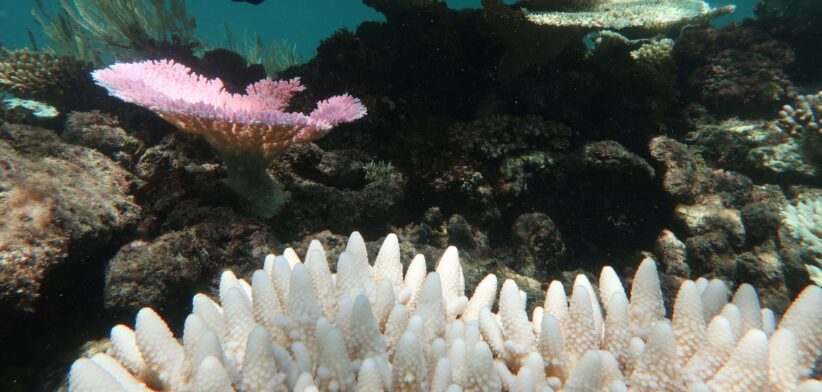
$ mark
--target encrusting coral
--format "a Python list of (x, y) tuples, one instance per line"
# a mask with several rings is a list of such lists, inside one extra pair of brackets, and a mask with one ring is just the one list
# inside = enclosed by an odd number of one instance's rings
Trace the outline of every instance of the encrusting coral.
[(309, 142), (325, 136), (334, 126), (361, 118), (366, 115), (366, 109), (359, 100), (347, 94), (332, 97), (318, 103), (316, 109), (307, 115), (285, 111), (293, 95), (305, 89), (297, 79), (274, 81), (268, 78), (249, 85), (245, 94), (232, 94), (226, 91), (221, 79), (208, 79), (192, 72), (190, 68), (169, 60), (121, 63), (92, 72), (93, 79), (111, 94), (125, 101), (148, 108), (183, 131), (202, 135), (220, 154), (226, 165), (228, 185), (249, 203), (255, 213), (264, 218), (272, 217), (284, 203), (285, 195), (281, 188), (265, 171), (277, 155), (292, 144)]
[(544, 304), (535, 308), (531, 320), (526, 313), (526, 298), (513, 280), (506, 280), (499, 291), (498, 312), (492, 314), (498, 283), (495, 275), (486, 276), (468, 299), (457, 248), (447, 248), (434, 271), (427, 272), (424, 256), (415, 256), (403, 276), (398, 237), (387, 235), (373, 265), (369, 263), (363, 238), (355, 231), (338, 261), (333, 275), (319, 241), (310, 244), (303, 263), (291, 248), (279, 256), (268, 255), (262, 269), (254, 272), (250, 284), (226, 270), (221, 277), (218, 302), (201, 293), (193, 297), (193, 311), (186, 319), (181, 342), (177, 340), (157, 312), (147, 307), (138, 312), (134, 330), (122, 324), (111, 329), (111, 349), (74, 362), (69, 377), (70, 392), (119, 391), (319, 391), (553, 391), (820, 391), (822, 383), (809, 379), (822, 350), (822, 289), (810, 285), (800, 294), (779, 322), (769, 309), (761, 309), (755, 288), (743, 283), (729, 301), (728, 285), (718, 279), (685, 280), (679, 289), (671, 318), (667, 320), (655, 261), (646, 258), (636, 271), (629, 297), (613, 268), (604, 267), (596, 289), (584, 275), (578, 275), (569, 299), (559, 281), (550, 282)]

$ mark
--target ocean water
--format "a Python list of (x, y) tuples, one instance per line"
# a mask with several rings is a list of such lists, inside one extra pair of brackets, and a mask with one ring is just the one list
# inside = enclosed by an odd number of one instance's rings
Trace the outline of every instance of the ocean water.
[[(383, 20), (382, 15), (364, 5), (359, 0), (321, 0), (303, 1), (297, 0), (275, 1), (266, 1), (259, 5), (236, 3), (226, 0), (188, 0), (187, 4), (191, 15), (198, 20), (197, 34), (199, 38), (208, 43), (221, 43), (224, 39), (224, 24), (238, 32), (248, 31), (258, 33), (264, 37), (273, 37), (287, 40), (296, 45), (302, 57), (306, 59), (311, 57), (320, 41), (335, 31), (342, 28), (354, 29), (360, 22), (370, 20)], [(3, 27), (0, 31), (0, 43), (9, 48), (18, 48), (28, 46), (30, 42), (26, 30), (32, 30), (39, 41), (43, 43), (43, 38), (30, 15), (32, 2), (5, 0), (0, 5), (0, 23)], [(752, 17), (755, 0), (742, 0), (734, 2), (729, 0), (715, 0), (710, 2), (714, 6), (737, 4), (737, 12), (719, 19), (715, 23), (723, 24), (741, 20), (746, 17)], [(449, 6), (455, 8), (474, 8), (479, 7), (480, 0), (449, 0)], [(45, 5), (56, 1), (45, 0)]]

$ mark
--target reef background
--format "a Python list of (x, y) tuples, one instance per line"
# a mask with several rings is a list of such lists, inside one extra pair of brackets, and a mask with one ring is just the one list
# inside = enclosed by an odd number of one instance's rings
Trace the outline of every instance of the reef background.
[[(638, 63), (631, 55), (637, 44), (625, 42), (593, 51), (580, 41), (568, 45), (556, 58), (524, 70), (515, 79), (501, 79), (496, 71), (510, 42), (479, 10), (456, 10), (435, 6), (409, 12), (389, 13), (384, 22), (366, 22), (329, 36), (305, 63), (282, 72), (281, 77), (299, 76), (311, 90), (295, 99), (294, 110), (308, 110), (316, 100), (346, 91), (362, 99), (370, 111), (364, 120), (338, 128), (322, 141), (291, 147), (269, 170), (292, 194), (288, 209), (270, 221), (250, 217), (222, 180), (226, 170), (212, 148), (199, 137), (180, 132), (147, 110), (120, 103), (88, 85), (71, 91), (84, 100), (55, 101), (65, 112), (59, 119), (39, 120), (24, 110), (4, 110), (0, 116), (0, 185), (7, 231), (29, 243), (6, 249), (31, 251), (23, 268), (2, 280), (0, 315), (0, 336), (12, 343), (0, 356), (0, 391), (54, 390), (82, 345), (89, 350), (104, 344), (105, 332), (115, 323), (132, 323), (134, 311), (145, 305), (160, 309), (171, 325), (181, 325), (193, 292), (213, 292), (220, 271), (229, 267), (242, 277), (259, 267), (265, 254), (291, 245), (301, 255), (312, 237), (322, 240), (334, 261), (351, 230), (361, 230), (373, 255), (386, 232), (398, 233), (406, 264), (413, 253), (424, 253), (432, 266), (446, 245), (459, 246), (470, 288), (488, 270), (517, 281), (535, 304), (548, 279), (568, 280), (581, 271), (590, 273), (609, 263), (627, 277), (643, 256), (652, 255), (660, 264), (668, 297), (682, 279), (702, 274), (755, 285), (764, 304), (779, 312), (810, 279), (804, 265), (819, 259), (781, 225), (786, 204), (821, 194), (817, 160), (798, 158), (786, 163), (775, 158), (792, 139), (775, 127), (781, 106), (822, 86), (818, 14), (776, 10), (762, 18), (718, 28), (704, 27), (685, 30), (662, 63)], [(265, 75), (232, 53), (220, 52), (200, 59), (184, 53), (175, 59), (240, 87)]]
[[(310, 2), (288, 1), (266, 1), (257, 6), (241, 3), (233, 3), (228, 0), (187, 0), (190, 12), (198, 21), (197, 35), (207, 42), (220, 43), (223, 39), (223, 24), (227, 25), (239, 32), (246, 30), (279, 39), (284, 39), (296, 45), (304, 59), (309, 59), (314, 55), (321, 40), (340, 28), (354, 29), (359, 23), (367, 21), (383, 21), (384, 17), (358, 0), (319, 0)], [(29, 39), (26, 33), (27, 29), (31, 30), (40, 42), (44, 40), (31, 15), (32, 4), (27, 1), (0, 4), (0, 22), (4, 27), (0, 32), (0, 41), (8, 48), (21, 48), (29, 45)], [(708, 2), (713, 6), (736, 4), (738, 8), (735, 13), (718, 19), (715, 23), (721, 25), (752, 16), (755, 0), (713, 0)], [(446, 2), (453, 8), (478, 8), (481, 0), (450, 0)]]

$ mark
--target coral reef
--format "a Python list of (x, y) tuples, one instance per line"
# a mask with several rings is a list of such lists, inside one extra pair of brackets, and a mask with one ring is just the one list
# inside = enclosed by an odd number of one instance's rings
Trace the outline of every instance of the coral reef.
[(16, 98), (7, 98), (2, 100), (6, 109), (13, 110), (17, 109), (30, 112), (34, 118), (42, 119), (55, 118), (60, 114), (56, 108), (52, 106), (42, 102), (32, 100)]
[(73, 144), (94, 148), (128, 169), (133, 167), (139, 154), (144, 150), (145, 144), (138, 138), (130, 134), (122, 128), (119, 120), (111, 115), (98, 111), (90, 112), (73, 112), (68, 115), (61, 137), (65, 140)]
[(822, 91), (816, 94), (802, 95), (796, 97), (793, 105), (785, 105), (779, 114), (780, 118), (776, 124), (779, 128), (793, 136), (805, 151), (807, 151), (817, 161), (822, 161), (822, 126), (819, 125), (822, 118)]
[(567, 10), (543, 12), (538, 11), (526, 13), (527, 20), (540, 25), (558, 28), (570, 28), (592, 30), (608, 29), (613, 30), (637, 30), (656, 31), (673, 30), (688, 24), (693, 24), (733, 12), (734, 6), (729, 6), (718, 8), (711, 8), (706, 2), (699, 0), (666, 0), (662, 1), (636, 0), (599, 0), (595, 1), (573, 1), (574, 10)]
[(738, 170), (748, 173), (754, 177), (782, 183), (788, 181), (801, 183), (814, 181), (822, 161), (822, 139), (818, 130), (817, 112), (822, 108), (818, 102), (822, 102), (818, 95), (803, 95), (796, 97), (794, 105), (785, 105), (779, 113), (779, 118), (773, 121), (728, 119), (720, 122), (708, 121), (698, 121), (695, 131), (690, 134), (689, 139), (700, 146), (701, 155), (715, 164), (727, 169)]
[(568, 266), (561, 265), (565, 255), (565, 246), (561, 238), (560, 232), (551, 218), (543, 213), (527, 213), (519, 216), (512, 227), (512, 243), (514, 250), (514, 257), (517, 262), (508, 266), (519, 273), (540, 280), (545, 280), (549, 271), (557, 269), (566, 270)]
[(673, 60), (673, 56), (674, 40), (663, 38), (644, 43), (637, 49), (630, 52), (632, 58), (639, 63), (650, 67), (657, 68), (670, 67)]
[(822, 285), (822, 195), (806, 194), (798, 198), (795, 203), (786, 204), (782, 212), (782, 225), (787, 235), (780, 238), (786, 240), (791, 239), (797, 241), (801, 259), (808, 260), (805, 265), (812, 280), (818, 285)]
[(137, 179), (105, 156), (91, 149), (66, 143), (48, 130), (2, 123), (0, 148), (0, 213), (4, 218), (0, 224), (0, 297), (0, 311), (10, 309), (32, 311), (43, 290), (42, 286), (47, 274), (52, 273), (60, 266), (72, 263), (82, 263), (83, 259), (110, 246), (109, 241), (136, 224), (141, 214), (141, 209), (132, 198)]
[(651, 155), (664, 166), (663, 183), (666, 191), (677, 205), (673, 210), (675, 221), (674, 231), (685, 248), (685, 257), (690, 273), (710, 275), (733, 281), (745, 280), (761, 288), (760, 296), (770, 307), (781, 310), (793, 292), (809, 282), (808, 273), (800, 260), (794, 254), (796, 249), (778, 240), (779, 215), (786, 198), (778, 187), (771, 185), (754, 185), (749, 178), (738, 173), (710, 168), (694, 148), (665, 137), (658, 137), (650, 143)]
[(721, 116), (739, 116), (747, 118), (769, 116), (773, 109), (795, 94), (786, 69), (795, 61), (792, 49), (784, 43), (776, 40), (766, 32), (755, 26), (741, 25), (730, 25), (721, 29), (709, 28), (685, 30), (681, 39), (677, 40), (674, 50), (674, 54), (680, 69), (681, 76), (688, 90), (697, 101), (705, 105), (713, 112)]
[[(163, 319), (151, 307), (138, 311), (134, 329), (120, 324), (111, 329), (111, 349), (74, 362), (69, 377), (70, 391), (227, 390), (446, 390), (455, 387), (467, 390), (565, 390), (598, 391), (605, 387), (620, 390), (684, 390), (691, 388), (730, 390), (737, 387), (761, 390), (800, 390), (822, 386), (810, 376), (822, 350), (822, 315), (816, 310), (822, 303), (822, 289), (808, 285), (779, 321), (771, 309), (761, 309), (755, 288), (743, 283), (729, 302), (729, 291), (723, 280), (687, 280), (680, 285), (670, 320), (666, 319), (657, 267), (652, 258), (642, 261), (633, 279), (629, 297), (613, 268), (602, 269), (597, 290), (583, 274), (576, 277), (570, 299), (559, 282), (550, 283), (543, 307), (536, 307), (530, 320), (526, 312), (526, 302), (514, 280), (505, 280), (498, 291), (498, 277), (489, 274), (478, 284), (469, 300), (457, 248), (449, 247), (429, 274), (423, 255), (416, 255), (403, 274), (398, 237), (388, 235), (371, 265), (363, 238), (354, 232), (332, 273), (323, 246), (315, 240), (309, 246), (303, 262), (288, 248), (281, 256), (268, 255), (262, 268), (253, 273), (250, 284), (228, 270), (221, 275), (218, 302), (201, 293), (194, 296), (192, 313), (186, 318), (181, 340), (177, 340)], [(489, 309), (497, 302), (497, 314)]]
[(291, 195), (290, 206), (278, 215), (278, 219), (295, 223), (289, 227), (275, 228), (285, 238), (296, 235), (301, 236), (324, 230), (343, 233), (354, 224), (367, 228), (369, 233), (383, 231), (393, 224), (401, 224), (408, 212), (402, 209), (408, 189), (406, 176), (394, 170), (379, 175), (375, 178), (368, 178), (367, 166), (360, 163), (362, 152), (354, 150), (325, 151), (312, 143), (295, 145), (271, 166), (274, 177), (286, 186)]
[[(714, 328), (747, 353), (759, 353), (748, 378), (776, 384), (759, 389), (794, 390), (798, 377), (789, 352), (798, 337), (771, 329), (801, 291), (819, 277), (818, 227), (819, 168), (818, 97), (819, 79), (813, 5), (792, 0), (763, 0), (767, 7), (794, 3), (805, 12), (760, 11), (763, 17), (718, 29), (704, 26), (713, 13), (698, 0), (661, 0), (637, 14), (628, 0), (483, 0), (481, 9), (453, 9), (441, 0), (364, 0), (386, 18), (337, 32), (321, 43), (314, 58), (279, 72), (284, 81), (263, 80), (268, 72), (252, 52), (263, 47), (249, 35), (250, 51), (199, 50), (188, 31), (190, 18), (170, 0), (115, 1), (65, 0), (51, 33), (81, 32), (66, 53), (102, 64), (118, 58), (141, 62), (97, 71), (116, 99), (78, 70), (78, 81), (38, 92), (41, 102), (63, 87), (62, 115), (45, 121), (23, 107), (0, 109), (0, 214), (0, 265), (21, 249), (33, 254), (0, 274), (19, 277), (0, 309), (0, 335), (10, 341), (0, 358), (0, 390), (55, 390), (76, 357), (111, 350), (74, 366), (71, 390), (94, 389), (112, 374), (135, 390), (220, 387), (249, 391), (259, 384), (260, 368), (279, 389), (359, 389), (433, 389), (482, 381), (505, 390), (576, 389), (578, 376), (594, 381), (595, 389), (640, 390), (702, 388), (721, 390), (736, 376), (733, 344), (724, 344), (710, 375), (688, 366), (699, 347), (681, 334), (684, 323), (703, 310), (696, 330), (710, 330), (711, 316), (722, 315)], [(440, 269), (446, 330), (430, 343), (431, 312), (406, 306), (422, 298), (369, 277), (365, 254), (390, 261), (393, 282)], [(156, 11), (171, 18), (133, 32), (133, 40), (112, 29), (109, 48), (82, 25), (78, 6), (123, 8), (123, 27)], [(119, 325), (109, 341), (97, 335), (105, 327), (126, 322), (141, 306), (157, 309), (183, 342), (177, 342), (143, 310), (134, 329), (145, 368), (115, 355), (132, 332)], [(297, 293), (289, 311), (287, 288), (334, 291), (333, 301), (317, 297), (321, 334), (304, 334), (318, 319), (294, 317)], [(528, 20), (529, 13), (603, 22), (617, 5), (625, 11), (612, 32), (586, 27), (541, 26)], [(384, 356), (365, 355), (358, 342), (369, 341), (345, 320), (367, 320), (367, 308), (377, 321), (379, 336), (395, 340)], [(231, 328), (211, 331), (201, 347), (185, 317), (202, 317), (203, 304), (219, 304)], [(145, 338), (158, 330), (185, 353), (182, 365), (166, 366)], [(321, 251), (330, 262), (324, 285), (289, 283)], [(283, 308), (275, 319), (253, 311), (266, 276)], [(486, 291), (488, 311), (471, 310), (466, 293), (487, 289), (491, 273), (504, 289), (497, 305)], [(629, 326), (634, 351), (614, 349), (609, 320)], [(642, 286), (653, 290), (653, 318), (623, 311), (644, 298)], [(392, 306), (407, 309), (410, 327), (385, 334)], [(249, 282), (218, 273), (226, 269), (248, 279), (269, 250), (286, 248)], [(614, 276), (633, 277), (631, 302)], [(642, 17), (677, 4), (684, 6), (662, 19)], [(289, 204), (269, 220), (283, 198), (269, 198), (278, 193), (291, 195)], [(404, 329), (418, 348), (399, 350)], [(767, 355), (782, 365), (770, 381)], [(275, 366), (262, 351), (274, 339)], [(340, 235), (357, 229), (376, 242)], [(254, 332), (235, 317), (267, 325)], [(363, 116), (366, 103), (369, 117), (328, 131), (332, 126)], [(556, 338), (559, 330), (565, 346), (541, 347)], [(199, 304), (192, 313), (188, 299), (197, 291)], [(466, 355), (496, 361), (467, 364)], [(674, 21), (681, 11), (703, 15)], [(346, 90), (363, 101), (346, 96), (323, 100)], [(423, 362), (407, 359), (429, 350)], [(82, 373), (98, 374), (86, 385)], [(641, 359), (655, 351), (665, 358)], [(485, 378), (467, 377), (469, 368)]]
[(717, 166), (746, 173), (756, 179), (764, 179), (777, 182), (792, 181), (806, 181), (815, 177), (817, 169), (811, 161), (807, 159), (808, 154), (804, 152), (797, 139), (792, 137), (777, 127), (775, 123), (761, 120), (741, 120), (733, 118), (716, 123), (709, 121), (699, 123), (694, 132), (689, 134), (689, 139), (699, 146), (701, 156), (708, 161)]
[(789, 105), (784, 106), (780, 114), (780, 120), (778, 124), (780, 128), (793, 135), (802, 135), (807, 132), (809, 137), (813, 134), (817, 134), (822, 133), (822, 128), (819, 123), (820, 122), (819, 113), (822, 113), (822, 91), (814, 95), (803, 95), (796, 97), (793, 106)]
[(92, 77), (112, 95), (124, 100), (150, 109), (182, 130), (201, 135), (218, 151), (226, 164), (228, 185), (249, 204), (251, 211), (264, 218), (269, 218), (279, 211), (287, 197), (282, 188), (265, 171), (277, 155), (290, 144), (307, 142), (321, 138), (333, 127), (365, 116), (366, 110), (359, 100), (348, 95), (335, 96), (318, 103), (316, 108), (309, 116), (284, 111), (294, 94), (305, 89), (297, 79), (286, 81), (262, 80), (247, 87), (245, 95), (234, 95), (226, 92), (221, 79), (207, 79), (192, 73), (190, 68), (167, 60), (136, 63), (119, 63), (93, 73)]
[(61, 111), (69, 106), (69, 102), (76, 99), (74, 95), (87, 79), (85, 73), (89, 69), (88, 65), (71, 57), (62, 57), (43, 52), (31, 51), (27, 49), (9, 51), (5, 49), (0, 49), (0, 91), (11, 93), (21, 98), (29, 98), (44, 101), (58, 107)]
[(790, 70), (795, 81), (812, 85), (822, 81), (822, 76), (819, 72), (819, 65), (822, 60), (822, 53), (818, 49), (818, 43), (822, 35), (822, 26), (814, 21), (822, 17), (822, 7), (819, 2), (811, 0), (759, 0), (756, 5), (757, 24), (767, 31), (776, 38), (789, 44), (796, 54), (796, 60)]
[(185, 298), (184, 293), (209, 284), (212, 277), (225, 268), (241, 271), (247, 270), (251, 260), (258, 260), (266, 255), (268, 249), (275, 245), (274, 236), (261, 222), (237, 215), (227, 208), (202, 207), (185, 203), (178, 206), (165, 220), (162, 234), (149, 241), (137, 240), (122, 247), (110, 261), (105, 275), (105, 307), (114, 310), (129, 310), (147, 306), (162, 308), (172, 308), (180, 302), (176, 299)]

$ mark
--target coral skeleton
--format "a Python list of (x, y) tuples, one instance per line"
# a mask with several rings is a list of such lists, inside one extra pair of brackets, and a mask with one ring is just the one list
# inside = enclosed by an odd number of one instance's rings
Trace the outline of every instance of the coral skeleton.
[(810, 378), (822, 351), (822, 289), (810, 285), (799, 295), (778, 323), (770, 310), (761, 308), (754, 287), (743, 284), (732, 297), (723, 281), (702, 278), (682, 283), (674, 304), (672, 317), (667, 319), (655, 260), (648, 258), (641, 262), (628, 295), (614, 269), (605, 266), (595, 287), (583, 274), (577, 277), (569, 298), (560, 282), (550, 282), (544, 304), (536, 307), (530, 320), (526, 311), (526, 297), (513, 280), (505, 280), (498, 292), (496, 276), (488, 274), (468, 299), (457, 248), (447, 248), (434, 271), (426, 271), (424, 256), (415, 256), (403, 277), (398, 237), (388, 234), (372, 266), (368, 259), (363, 238), (354, 232), (332, 273), (321, 244), (313, 240), (302, 262), (292, 250), (266, 258), (263, 268), (254, 273), (250, 284), (227, 270), (221, 277), (218, 299), (197, 293), (179, 341), (156, 312), (148, 307), (139, 311), (134, 329), (121, 324), (112, 329), (110, 350), (74, 362), (69, 375), (70, 392), (129, 391), (559, 391), (820, 391), (822, 383)]
[(607, 0), (590, 2), (586, 1), (579, 2), (580, 8), (568, 11), (526, 12), (526, 17), (529, 21), (541, 25), (564, 28), (599, 29), (606, 29), (619, 30), (625, 29), (656, 30), (665, 30), (674, 27), (708, 20), (734, 11), (734, 6), (711, 8), (708, 3), (700, 0)]
[(325, 136), (334, 126), (361, 118), (366, 115), (366, 110), (359, 100), (347, 94), (337, 96), (318, 102), (316, 109), (308, 115), (285, 111), (293, 95), (304, 90), (298, 79), (273, 81), (267, 78), (248, 86), (245, 94), (232, 94), (226, 91), (220, 78), (208, 79), (192, 72), (190, 68), (170, 60), (120, 63), (92, 72), (93, 79), (117, 98), (148, 108), (183, 131), (202, 135), (222, 156), (228, 172), (228, 185), (253, 205), (253, 209), (265, 218), (272, 216), (282, 202), (282, 197), (273, 196), (281, 191), (265, 171), (277, 155), (292, 144), (309, 142)]

